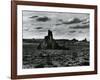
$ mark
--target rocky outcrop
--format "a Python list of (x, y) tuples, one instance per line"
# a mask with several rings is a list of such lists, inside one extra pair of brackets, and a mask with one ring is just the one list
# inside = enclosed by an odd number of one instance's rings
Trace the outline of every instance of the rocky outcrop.
[(83, 41), (82, 39), (82, 42), (87, 42), (87, 41), (86, 37)]
[(74, 38), (74, 39), (71, 40), (71, 42), (78, 42), (78, 40)]
[(43, 42), (40, 43), (38, 47), (38, 49), (58, 49), (59, 47), (55, 40), (53, 39), (53, 35), (51, 30), (48, 30), (48, 35), (44, 37), (46, 38), (43, 39)]

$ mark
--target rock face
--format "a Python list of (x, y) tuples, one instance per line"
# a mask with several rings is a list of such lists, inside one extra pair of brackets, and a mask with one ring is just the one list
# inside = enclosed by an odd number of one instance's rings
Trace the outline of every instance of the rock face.
[(53, 35), (51, 30), (48, 30), (48, 35), (46, 36), (45, 37), (43, 41), (43, 42), (40, 43), (38, 47), (38, 49), (58, 49), (59, 47), (55, 40), (53, 39)]

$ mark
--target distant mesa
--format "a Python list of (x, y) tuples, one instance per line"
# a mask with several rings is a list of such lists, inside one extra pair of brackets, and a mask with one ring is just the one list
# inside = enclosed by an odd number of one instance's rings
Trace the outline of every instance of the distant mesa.
[(61, 49), (63, 48), (59, 46), (58, 43), (57, 44), (55, 39), (53, 39), (53, 35), (51, 30), (48, 30), (48, 35), (44, 37), (43, 41), (38, 45), (38, 49)]
[[(70, 42), (78, 42), (80, 41), (76, 39), (74, 37), (71, 41), (70, 39)], [(86, 38), (82, 40), (80, 42), (84, 42), (88, 42)]]
[(82, 42), (87, 42), (87, 41), (86, 37), (83, 41), (82, 39)]
[(75, 39), (70, 40), (73, 42), (78, 42), (78, 40), (74, 38)]

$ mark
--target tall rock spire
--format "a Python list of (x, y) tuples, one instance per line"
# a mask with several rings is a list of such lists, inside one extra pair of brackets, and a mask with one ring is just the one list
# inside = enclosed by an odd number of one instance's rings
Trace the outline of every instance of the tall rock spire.
[(51, 30), (48, 30), (48, 36), (52, 39), (53, 39), (53, 35)]
[(53, 40), (53, 35), (51, 30), (48, 30), (48, 35), (46, 36), (45, 37), (42, 43), (39, 44), (38, 49), (57, 49), (58, 45), (54, 39)]

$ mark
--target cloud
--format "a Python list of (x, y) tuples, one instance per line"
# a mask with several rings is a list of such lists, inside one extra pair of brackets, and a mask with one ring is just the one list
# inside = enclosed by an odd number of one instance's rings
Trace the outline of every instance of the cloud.
[(89, 24), (90, 22), (89, 18), (86, 18), (82, 20), (82, 24)]
[(90, 21), (86, 21), (82, 22), (82, 24), (88, 24), (89, 22)]
[(70, 27), (72, 29), (88, 29), (89, 28), (89, 24), (85, 24), (87, 25), (78, 25)]
[(44, 29), (41, 27), (37, 27), (34, 29)]
[(37, 18), (39, 16), (32, 16), (29, 18)]
[(30, 30), (27, 28), (22, 29), (25, 31), (26, 31)]
[(43, 17), (39, 17), (35, 20), (42, 22), (45, 22), (51, 20), (51, 19), (45, 16)]
[(61, 23), (56, 23), (58, 24), (54, 24), (57, 26), (62, 25)]
[(78, 18), (72, 18), (67, 21), (62, 23), (65, 24), (69, 24), (78, 23), (83, 22)]
[(62, 19), (58, 19), (58, 21), (63, 22), (63, 20)]
[(84, 33), (81, 31), (79, 31), (79, 33)]
[(75, 33), (77, 31), (72, 30), (74, 31), (69, 31), (69, 33)]
[(79, 23), (83, 21), (78, 18), (70, 18), (69, 20), (65, 21), (61, 20), (63, 19), (59, 19), (57, 20), (61, 23), (54, 24), (56, 25), (59, 26), (57, 25), (69, 24)]

